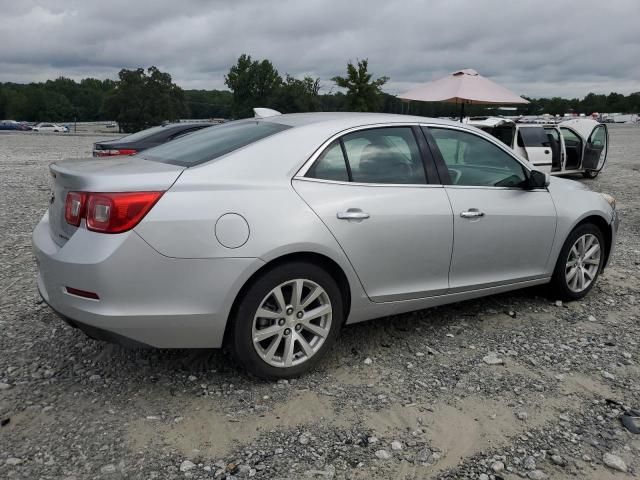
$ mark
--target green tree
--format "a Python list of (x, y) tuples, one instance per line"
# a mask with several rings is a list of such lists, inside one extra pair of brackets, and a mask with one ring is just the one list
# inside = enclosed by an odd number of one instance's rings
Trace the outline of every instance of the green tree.
[(253, 116), (253, 107), (267, 107), (271, 105), (275, 95), (282, 83), (282, 78), (269, 60), (253, 61), (250, 55), (242, 54), (238, 59), (236, 65), (232, 66), (229, 72), (225, 77), (225, 84), (233, 91), (232, 114), (235, 118), (243, 118)]
[(284, 113), (311, 112), (321, 110), (321, 105), (319, 93), (320, 85), (320, 80), (307, 76), (300, 80), (293, 77), (287, 73), (285, 80), (276, 92), (275, 97), (272, 104), (274, 108)]
[(132, 70), (122, 69), (119, 73), (119, 78), (114, 89), (109, 93), (105, 99), (104, 111), (113, 119), (117, 121), (122, 131), (127, 132), (134, 132), (167, 121), (177, 120), (182, 116), (188, 114), (183, 90), (172, 82), (171, 76), (152, 66), (146, 71), (142, 68)]
[(387, 82), (389, 78), (385, 76), (372, 80), (372, 76), (368, 71), (368, 60), (357, 61), (357, 67), (350, 61), (347, 66), (347, 77), (337, 76), (331, 78), (338, 86), (347, 90), (346, 97), (347, 107), (353, 111), (360, 111), (365, 112), (378, 111), (382, 98), (382, 92), (381, 87)]

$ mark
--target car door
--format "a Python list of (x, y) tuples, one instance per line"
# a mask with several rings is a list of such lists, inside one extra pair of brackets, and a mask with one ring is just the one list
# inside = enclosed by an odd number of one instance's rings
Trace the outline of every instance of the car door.
[(377, 302), (383, 302), (426, 297), (445, 293), (448, 288), (448, 276), (453, 237), (452, 211), (444, 188), (437, 183), (428, 183), (435, 175), (435, 164), (424, 164), (423, 155), (429, 151), (423, 135), (417, 127), (405, 126), (359, 129), (335, 139), (316, 156), (308, 170), (297, 175), (293, 182), (294, 188), (331, 231), (353, 266), (369, 298)]
[(608, 148), (608, 133), (606, 125), (602, 124), (599, 124), (594, 127), (589, 136), (585, 147), (582, 162), (582, 168), (586, 170), (593, 170), (598, 171), (602, 169), (606, 160)]
[(443, 177), (448, 184), (444, 185), (453, 209), (454, 241), (449, 279), (451, 293), (542, 278), (547, 275), (547, 263), (554, 239), (556, 224), (556, 211), (550, 195), (547, 189), (530, 189), (526, 188), (528, 176), (523, 164), (498, 143), (477, 134), (452, 127), (433, 127), (424, 129)]

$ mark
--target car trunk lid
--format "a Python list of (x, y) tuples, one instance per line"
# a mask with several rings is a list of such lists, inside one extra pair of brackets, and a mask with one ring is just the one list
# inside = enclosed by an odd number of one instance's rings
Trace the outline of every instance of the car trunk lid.
[(65, 201), (69, 191), (110, 193), (115, 192), (165, 191), (177, 180), (185, 167), (149, 161), (134, 157), (111, 157), (96, 159), (66, 160), (55, 162), (50, 165), (50, 171), (52, 178), (52, 188), (49, 209), (49, 220), (52, 239), (59, 245), (63, 245), (78, 228), (67, 223), (65, 219)]

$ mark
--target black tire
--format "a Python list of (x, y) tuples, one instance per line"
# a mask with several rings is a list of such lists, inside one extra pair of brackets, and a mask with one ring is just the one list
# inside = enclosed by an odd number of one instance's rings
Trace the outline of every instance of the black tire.
[[(228, 346), (236, 361), (251, 374), (261, 378), (270, 379), (280, 379), (296, 377), (315, 367), (335, 342), (344, 320), (344, 308), (341, 294), (337, 283), (331, 275), (324, 269), (314, 264), (303, 262), (292, 262), (280, 265), (268, 271), (255, 280), (246, 290), (239, 300), (232, 322)], [(252, 339), (252, 330), (255, 314), (266, 296), (277, 286), (294, 279), (302, 279), (314, 282), (324, 289), (331, 303), (331, 322), (328, 334), (316, 353), (302, 363), (288, 367), (280, 366), (274, 366), (266, 362), (257, 352)]]
[[(593, 224), (589, 223), (585, 223), (575, 228), (568, 236), (559, 255), (551, 282), (549, 286), (549, 293), (553, 298), (568, 301), (573, 301), (583, 298), (593, 287), (596, 283), (602, 268), (606, 253), (606, 249), (603, 234), (599, 228)], [(600, 257), (598, 267), (596, 271), (595, 276), (591, 282), (584, 290), (577, 292), (570, 288), (566, 278), (566, 266), (569, 259), (569, 254), (571, 249), (577, 240), (582, 236), (590, 234), (597, 238), (600, 248)]]
[(587, 170), (582, 173), (582, 174), (584, 178), (590, 179), (594, 179), (598, 176), (600, 172), (598, 171), (591, 170)]

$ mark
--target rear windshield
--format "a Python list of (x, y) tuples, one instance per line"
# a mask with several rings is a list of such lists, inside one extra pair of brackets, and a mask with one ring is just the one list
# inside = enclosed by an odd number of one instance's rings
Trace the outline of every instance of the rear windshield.
[(166, 126), (158, 126), (150, 128), (119, 138), (117, 141), (120, 142), (132, 142), (141, 140), (149, 136), (157, 133), (161, 131), (166, 130)]
[(188, 167), (194, 166), (214, 159), (267, 137), (292, 127), (271, 122), (264, 122), (252, 120), (242, 120), (211, 127), (198, 131), (165, 144), (143, 151), (139, 156), (148, 160)]

